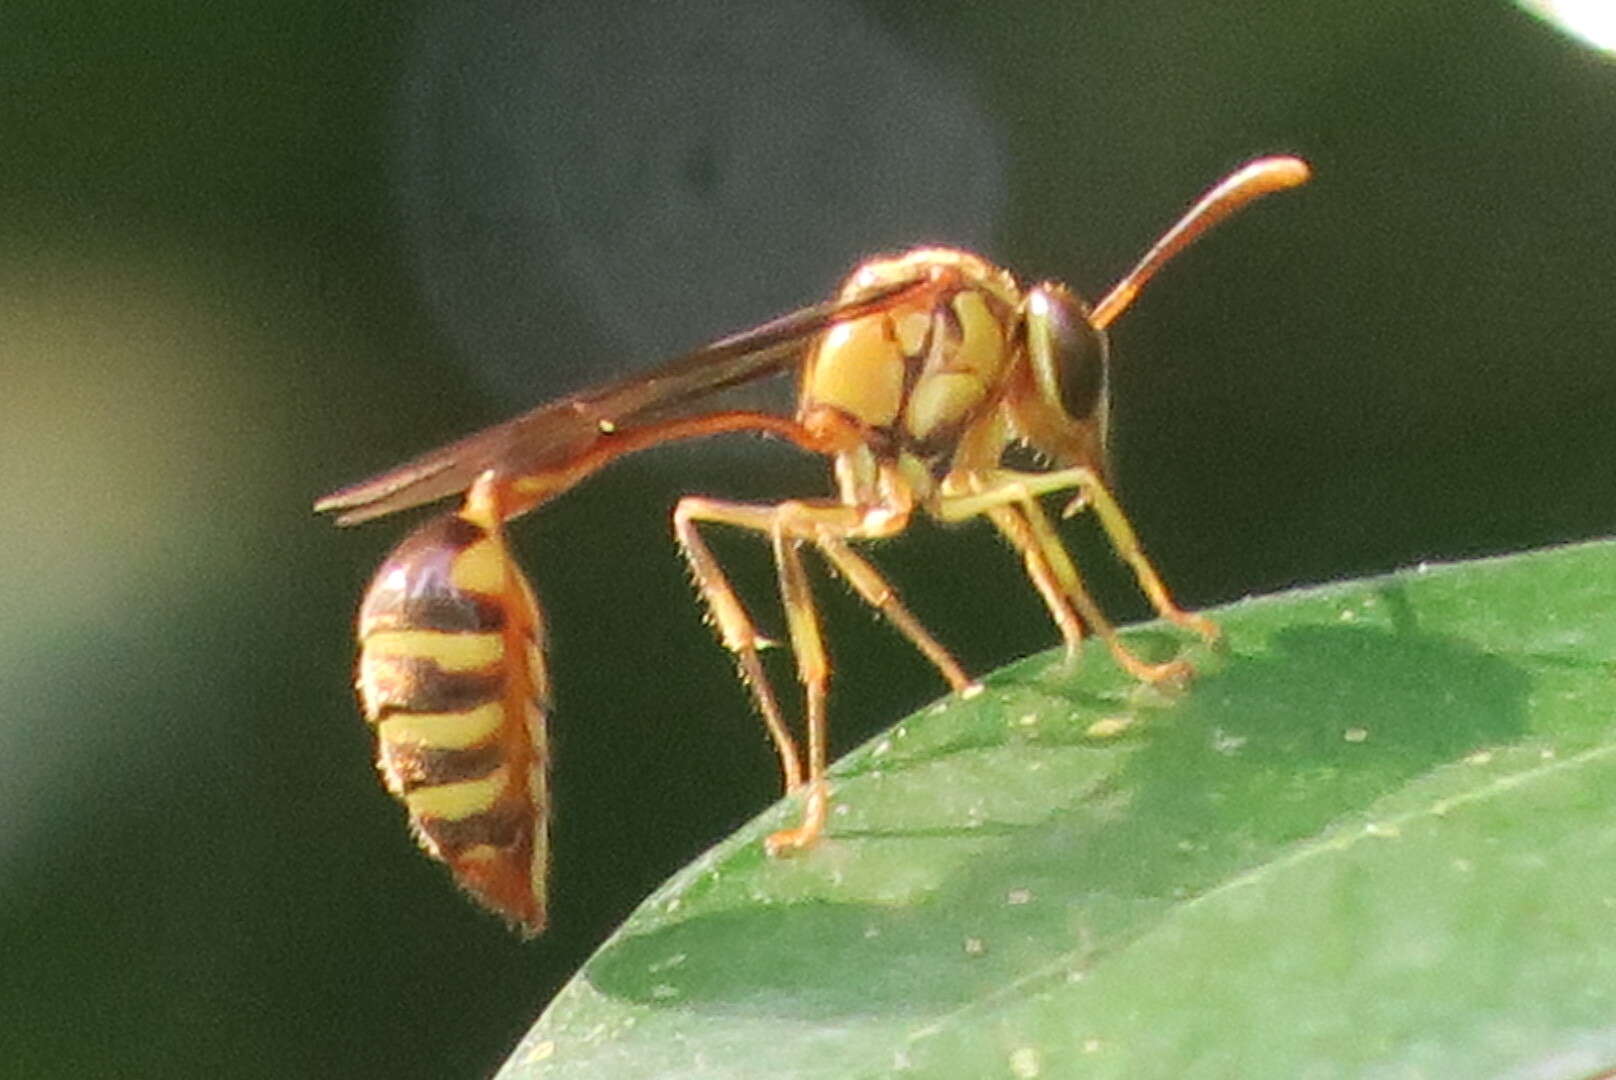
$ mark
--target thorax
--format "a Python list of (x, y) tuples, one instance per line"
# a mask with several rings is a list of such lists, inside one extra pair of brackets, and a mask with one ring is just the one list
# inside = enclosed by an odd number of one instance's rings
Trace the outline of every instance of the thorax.
[(946, 468), (966, 431), (991, 415), (1019, 348), (1020, 292), (1009, 274), (975, 256), (951, 249), (927, 248), (864, 263), (844, 284), (839, 298), (854, 301), (864, 292), (904, 280), (934, 277), (940, 284), (880, 310), (833, 326), (814, 345), (805, 364), (799, 396), (798, 417), (810, 426), (833, 425), (857, 431), (864, 448), (850, 455), (895, 468), (906, 474), (937, 473)]

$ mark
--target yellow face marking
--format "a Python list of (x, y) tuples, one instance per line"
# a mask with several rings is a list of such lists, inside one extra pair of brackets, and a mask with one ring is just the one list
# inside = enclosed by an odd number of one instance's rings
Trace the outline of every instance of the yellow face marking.
[(380, 738), (390, 743), (411, 745), (416, 744), (436, 749), (458, 749), (478, 745), (489, 741), (500, 731), (504, 718), (502, 706), (496, 702), (462, 712), (432, 713), (394, 713), (377, 725)]
[(489, 810), (505, 789), (507, 782), (505, 768), (500, 768), (480, 779), (419, 788), (405, 795), (404, 800), (411, 815), (430, 819), (461, 820)]
[(450, 577), (454, 586), (463, 591), (493, 595), (501, 593), (506, 587), (508, 557), (500, 543), (492, 537), (486, 537), (469, 546), (456, 556), (451, 566)]
[(378, 664), (402, 658), (429, 659), (446, 671), (469, 671), (485, 669), (500, 662), (504, 655), (504, 642), (498, 633), (447, 632), (424, 630), (391, 630), (371, 634), (365, 639), (362, 660), (362, 676), (364, 667), (374, 662)]

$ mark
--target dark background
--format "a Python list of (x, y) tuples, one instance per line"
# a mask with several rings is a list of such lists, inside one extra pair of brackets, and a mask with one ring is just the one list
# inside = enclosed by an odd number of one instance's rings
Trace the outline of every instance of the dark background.
[[(407, 523), (340, 532), (308, 512), (314, 496), (552, 395), (822, 297), (860, 256), (920, 240), (970, 245), (1029, 277), (1053, 276), (1098, 295), (1205, 185), (1258, 152), (1296, 152), (1315, 164), (1316, 182), (1258, 206), (1179, 260), (1117, 326), (1114, 427), (1119, 489), (1180, 599), (1201, 607), (1276, 587), (1606, 534), (1616, 518), (1616, 64), (1504, 2), (1127, 3), (433, 4), (66, 4), (11, 0), (0, 12), (0, 743), (0, 1070), (16, 1076), (445, 1077), (487, 1074), (565, 978), (654, 884), (776, 797), (774, 758), (690, 592), (666, 520), (682, 491), (762, 499), (827, 491), (823, 465), (753, 441), (671, 448), (610, 470), (513, 531), (553, 623), (557, 815), (553, 931), (526, 946), (463, 900), (414, 846), (371, 771), (369, 739), (351, 701), (350, 615), (373, 568)], [(1056, 641), (1030, 588), (984, 528), (921, 528), (878, 554), (930, 625), (978, 672)], [(832, 715), (844, 749), (941, 692), (927, 667), (833, 587), (822, 589), (840, 671)], [(1131, 620), (1145, 608), (1083, 523), (1067, 528), (1111, 611)], [(719, 539), (766, 626), (780, 626), (760, 545)]]

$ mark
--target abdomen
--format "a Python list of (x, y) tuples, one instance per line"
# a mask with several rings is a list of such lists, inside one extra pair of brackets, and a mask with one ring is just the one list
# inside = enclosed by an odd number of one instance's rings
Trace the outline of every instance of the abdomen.
[(366, 594), (360, 610), (358, 687), (364, 714), (376, 732), (379, 768), (388, 789), (406, 805), (414, 832), (428, 854), (447, 863), (460, 885), (481, 903), (531, 935), (543, 929), (546, 915), (547, 826), (549, 811), (545, 717), (549, 695), (542, 651), (542, 619), (530, 588), (506, 550), (500, 524), (474, 490), (461, 512), (436, 518), (412, 532), (385, 560)]

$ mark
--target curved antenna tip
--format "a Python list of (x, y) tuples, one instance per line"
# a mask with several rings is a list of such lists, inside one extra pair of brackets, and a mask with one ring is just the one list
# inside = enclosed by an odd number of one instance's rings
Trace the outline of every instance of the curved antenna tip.
[(1240, 167), (1211, 188), (1147, 251), (1145, 255), (1092, 310), (1090, 320), (1096, 329), (1105, 329), (1132, 301), (1141, 289), (1163, 265), (1212, 227), (1254, 200), (1271, 193), (1301, 185), (1311, 177), (1311, 168), (1306, 162), (1294, 156), (1279, 155), (1255, 159)]
[(1303, 159), (1288, 155), (1276, 155), (1253, 160), (1232, 174), (1226, 182), (1232, 186), (1244, 187), (1260, 178), (1259, 190), (1278, 190), (1302, 185), (1312, 177), (1311, 166)]

